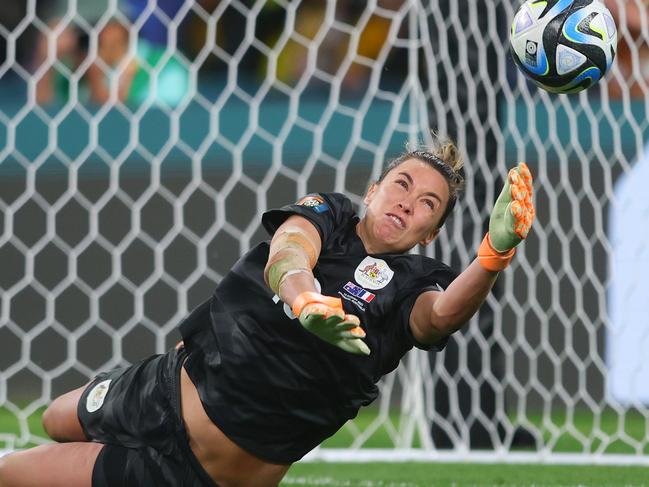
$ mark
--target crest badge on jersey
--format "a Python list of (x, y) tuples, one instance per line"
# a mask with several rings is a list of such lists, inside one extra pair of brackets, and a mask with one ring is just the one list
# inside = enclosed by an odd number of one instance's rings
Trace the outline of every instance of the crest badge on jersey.
[(368, 256), (359, 264), (355, 271), (354, 278), (358, 284), (365, 288), (375, 290), (384, 288), (394, 276), (394, 272), (384, 260)]
[(106, 396), (110, 386), (111, 380), (105, 380), (95, 385), (89, 393), (86, 400), (86, 408), (88, 412), (92, 413), (100, 409), (103, 405)]
[(324, 199), (319, 196), (314, 195), (310, 195), (303, 198), (297, 202), (297, 205), (309, 207), (318, 213), (321, 213), (328, 210), (329, 206), (325, 203)]

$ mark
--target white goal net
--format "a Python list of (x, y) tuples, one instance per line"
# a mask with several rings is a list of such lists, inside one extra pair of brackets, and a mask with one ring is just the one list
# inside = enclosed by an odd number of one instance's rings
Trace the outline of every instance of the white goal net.
[(473, 259), (506, 168), (523, 159), (535, 174), (538, 221), (481, 313), (440, 353), (411, 352), (396, 371), (381, 382), (381, 398), (312, 454), (312, 458), (484, 458), (589, 461), (647, 463), (649, 448), (648, 324), (649, 196), (642, 186), (649, 177), (648, 115), (649, 7), (641, 0), (606, 0), (618, 23), (619, 55), (608, 78), (582, 95), (556, 96), (537, 90), (516, 73), (507, 48), (508, 27), (519, 2), (456, 0), (256, 0), (30, 0), (0, 4), (0, 451), (47, 442), (39, 422), (42, 411), (54, 397), (84, 383), (97, 372), (167, 350), (179, 338), (175, 328), (187, 311), (206, 298), (240, 255), (266, 236), (260, 225), (261, 213), (313, 191), (341, 191), (359, 205), (367, 185), (408, 141), (426, 140), (430, 128), (453, 137), (467, 154), (464, 198), (435, 245), (421, 251), (461, 269)]

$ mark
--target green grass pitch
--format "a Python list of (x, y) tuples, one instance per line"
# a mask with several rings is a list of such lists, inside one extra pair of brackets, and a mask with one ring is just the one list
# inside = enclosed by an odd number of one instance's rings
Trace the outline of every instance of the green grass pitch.
[(374, 463), (368, 464), (298, 463), (293, 466), (281, 484), (282, 487), (297, 486), (394, 487), (434, 487), (467, 486), (484, 487), (488, 486), (519, 487), (566, 487), (570, 486), (591, 487), (636, 487), (649, 486), (649, 469), (638, 467), (527, 465), (489, 465), (465, 463), (450, 464), (434, 463)]
[[(649, 487), (649, 468), (635, 467), (538, 465), (452, 463), (338, 463), (304, 462), (295, 464), (280, 485), (284, 487), (294, 486), (367, 487), (471, 486), (478, 487), (494, 486), (513, 487), (545, 487), (592, 486)], [(13, 434), (20, 437), (26, 433), (26, 424), (31, 433), (37, 436), (45, 437), (40, 421), (43, 409), (37, 410), (22, 423), (7, 409), (0, 407), (0, 434)], [(556, 434), (543, 430), (546, 441), (553, 440), (554, 452), (583, 452), (584, 448), (577, 438), (566, 433)], [(649, 437), (646, 421), (641, 414), (627, 413), (623, 426), (625, 433), (639, 442)], [(323, 447), (342, 448), (349, 446), (353, 439), (349, 430), (344, 428), (336, 435), (326, 441)], [(391, 448), (391, 440), (385, 428), (379, 428), (367, 443), (368, 448)], [(613, 434), (620, 429), (619, 417), (611, 411), (601, 417), (600, 428), (609, 434)], [(582, 411), (573, 418), (576, 428), (587, 436), (595, 420), (589, 413)], [(376, 418), (376, 410), (369, 408), (363, 411), (356, 420), (356, 425), (362, 430)], [(610, 443), (607, 451), (613, 453), (633, 453), (632, 448), (618, 440)], [(566, 423), (565, 415), (552, 415), (552, 422), (559, 427)], [(530, 421), (540, 427), (543, 418), (530, 416)], [(398, 425), (398, 413), (390, 416), (392, 424)], [(15, 445), (22, 448), (32, 445), (28, 442)], [(7, 447), (0, 441), (0, 448)]]

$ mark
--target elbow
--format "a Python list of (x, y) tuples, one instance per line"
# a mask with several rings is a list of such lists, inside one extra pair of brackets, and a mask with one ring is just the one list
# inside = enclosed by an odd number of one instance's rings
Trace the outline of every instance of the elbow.
[(462, 328), (469, 320), (471, 316), (466, 316), (466, 313), (448, 313), (447, 314), (441, 313), (439, 314), (435, 313), (431, 316), (430, 325), (432, 329), (434, 329), (436, 334), (448, 336)]
[(454, 320), (446, 324), (445, 327), (446, 335), (450, 335), (461, 329), (465, 326), (468, 321), (467, 319), (460, 319)]

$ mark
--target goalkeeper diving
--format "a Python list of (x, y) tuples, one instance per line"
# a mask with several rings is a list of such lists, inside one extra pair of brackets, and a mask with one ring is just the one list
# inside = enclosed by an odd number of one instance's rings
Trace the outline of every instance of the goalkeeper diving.
[(524, 162), (510, 170), (492, 212), (488, 230), (473, 262), (459, 276), (441, 261), (408, 252), (417, 245), (427, 246), (437, 237), (456, 203), (462, 184), (460, 151), (449, 141), (437, 139), (425, 150), (408, 151), (389, 163), (377, 181), (371, 184), (364, 198), (365, 214), (357, 216), (349, 199), (340, 193), (316, 193), (262, 215), (262, 224), (272, 237), (246, 253), (223, 278), (212, 295), (178, 324), (182, 342), (174, 349), (131, 366), (101, 373), (86, 385), (56, 399), (43, 415), (44, 428), (56, 442), (9, 455), (0, 459), (0, 487), (47, 486), (53, 487), (176, 486), (264, 487), (278, 485), (290, 466), (353, 418), (378, 396), (377, 381), (397, 367), (401, 358), (412, 348), (443, 350), (450, 335), (462, 327), (482, 305), (498, 276), (511, 262), (517, 245), (526, 238), (533, 221), (532, 176)]

